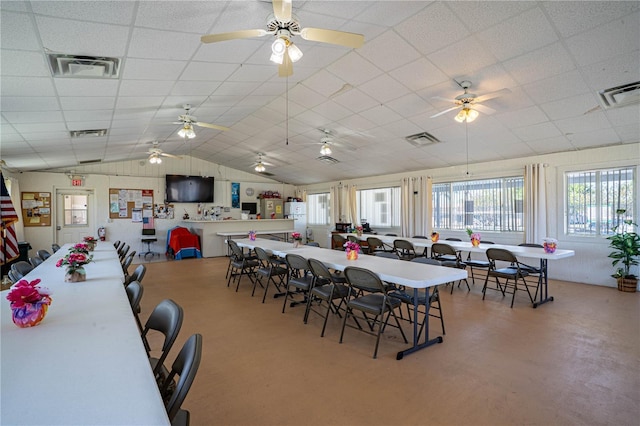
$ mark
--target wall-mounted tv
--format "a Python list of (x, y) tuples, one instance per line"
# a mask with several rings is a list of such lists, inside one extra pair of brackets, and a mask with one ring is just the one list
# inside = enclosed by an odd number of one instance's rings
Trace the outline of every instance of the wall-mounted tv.
[(166, 175), (166, 202), (187, 203), (212, 203), (214, 200), (214, 177), (189, 176), (181, 175)]

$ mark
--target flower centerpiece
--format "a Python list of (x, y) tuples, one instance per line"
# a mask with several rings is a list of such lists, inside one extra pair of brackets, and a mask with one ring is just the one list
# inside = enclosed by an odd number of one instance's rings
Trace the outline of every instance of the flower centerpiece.
[(38, 325), (44, 318), (51, 303), (50, 291), (46, 288), (38, 286), (41, 280), (37, 279), (30, 282), (24, 279), (17, 282), (11, 289), (6, 297), (10, 302), (10, 306), (12, 310), (12, 321), (19, 327), (23, 328)]
[(472, 231), (471, 228), (467, 228), (466, 231), (470, 238), (472, 245), (475, 247), (479, 246), (481, 239), (481, 234)]
[(299, 247), (297, 246), (301, 245), (302, 239), (301, 234), (298, 232), (294, 232), (291, 234), (293, 241), (294, 248), (295, 247)]
[(439, 241), (439, 233), (435, 231), (434, 230), (431, 234), (431, 241), (434, 242), (434, 243)]
[(363, 226), (359, 225), (360, 226), (356, 226), (355, 231), (358, 236), (362, 236), (363, 232)]
[(349, 241), (348, 241), (344, 243), (344, 245), (348, 261), (349, 260), (356, 260), (360, 251), (360, 246), (357, 242)]
[(69, 250), (70, 253), (82, 253), (88, 255), (90, 250), (89, 245), (86, 243), (75, 243)]
[(548, 237), (543, 239), (543, 247), (545, 252), (548, 253), (553, 253), (556, 251), (557, 245), (557, 240), (553, 238), (548, 238)]
[(84, 266), (92, 261), (94, 257), (82, 252), (76, 252), (70, 251), (66, 256), (58, 260), (56, 264), (57, 267), (67, 266), (65, 277), (65, 281), (70, 282), (86, 281), (86, 273)]
[(255, 241), (256, 237), (256, 231), (252, 230), (251, 229), (248, 233), (249, 238), (251, 241)]
[(85, 236), (83, 239), (84, 243), (88, 245), (89, 251), (94, 251), (97, 243), (97, 239), (95, 237), (91, 236)]

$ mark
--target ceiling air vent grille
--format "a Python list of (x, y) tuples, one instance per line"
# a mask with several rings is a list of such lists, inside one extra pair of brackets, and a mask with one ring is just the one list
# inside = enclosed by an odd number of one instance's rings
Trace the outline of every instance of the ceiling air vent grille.
[(107, 129), (92, 129), (90, 130), (80, 130), (70, 131), (70, 135), (72, 138), (89, 137), (89, 136), (96, 137), (106, 136), (107, 132)]
[(99, 163), (103, 160), (100, 159), (96, 159), (92, 160), (88, 160), (80, 161), (77, 163), (83, 165), (85, 164), (88, 164)]
[(268, 176), (274, 176), (274, 174), (266, 171), (262, 171), (264, 172), (257, 172), (261, 175)]
[(79, 56), (60, 54), (48, 54), (49, 64), (54, 77), (77, 78), (101, 78), (110, 79), (119, 77), (120, 63), (120, 59), (107, 57)]
[(339, 159), (338, 161), (337, 159), (327, 155), (325, 155), (317, 157), (317, 160), (325, 162), (330, 164), (334, 164), (339, 163)]
[(406, 140), (414, 146), (421, 147), (438, 143), (442, 142), (434, 136), (429, 133), (425, 132), (420, 133), (416, 134), (405, 137)]
[(599, 100), (602, 106), (605, 109), (620, 107), (633, 104), (640, 102), (640, 81), (598, 91)]

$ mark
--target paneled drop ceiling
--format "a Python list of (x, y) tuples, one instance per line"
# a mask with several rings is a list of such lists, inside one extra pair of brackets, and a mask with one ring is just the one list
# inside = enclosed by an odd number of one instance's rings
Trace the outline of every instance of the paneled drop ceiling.
[[(277, 77), (277, 66), (269, 61), (273, 37), (201, 44), (200, 35), (264, 27), (272, 9), (269, 1), (1, 1), (1, 156), (9, 170), (22, 171), (71, 169), (85, 163), (146, 159), (154, 140), (164, 152), (195, 157), (252, 173), (258, 152), (263, 153), (273, 179), (296, 185), (465, 164), (465, 125), (454, 121), (455, 110), (435, 118), (430, 117), (454, 105), (450, 100), (464, 92), (456, 82), (471, 81), (470, 92), (480, 95), (507, 88), (509, 93), (482, 103), (496, 113), (483, 113), (469, 126), (469, 159), (480, 162), (640, 141), (640, 107), (637, 88), (613, 96), (625, 105), (607, 109), (598, 92), (640, 81), (640, 1), (541, 1), (292, 1), (301, 26), (325, 28), (365, 34), (365, 46), (353, 49), (293, 38), (304, 54), (290, 78)], [(46, 53), (117, 58), (120, 62), (117, 77), (109, 79), (53, 77)], [(185, 141), (177, 135), (184, 103), (192, 105), (191, 113), (198, 121), (230, 127), (226, 132), (195, 126), (197, 137)], [(338, 162), (319, 161), (323, 129), (331, 131), (334, 143), (331, 156)], [(424, 131), (441, 142), (420, 146), (404, 138)], [(70, 137), (72, 131), (107, 129), (105, 136)], [(92, 73), (90, 68), (76, 67), (75, 74)]]

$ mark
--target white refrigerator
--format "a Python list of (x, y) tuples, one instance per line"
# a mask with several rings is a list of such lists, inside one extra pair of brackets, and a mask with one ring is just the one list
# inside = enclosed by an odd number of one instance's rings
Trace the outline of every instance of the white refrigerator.
[(294, 219), (294, 230), (300, 233), (303, 239), (303, 243), (307, 243), (306, 227), (307, 229), (306, 211), (306, 203), (300, 202), (286, 202), (284, 205), (284, 213), (285, 217)]

